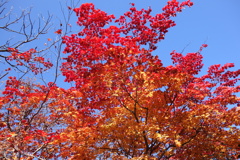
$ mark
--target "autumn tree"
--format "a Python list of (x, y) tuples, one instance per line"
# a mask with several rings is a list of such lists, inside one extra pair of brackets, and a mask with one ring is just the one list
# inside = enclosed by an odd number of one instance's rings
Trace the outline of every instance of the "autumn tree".
[[(0, 106), (1, 110), (0, 115), (0, 159), (31, 159), (35, 158), (42, 159), (50, 159), (56, 157), (52, 151), (56, 148), (48, 143), (56, 136), (59, 129), (65, 127), (61, 121), (62, 118), (58, 117), (59, 113), (56, 109), (50, 107), (54, 100), (52, 96), (62, 97), (58, 93), (65, 93), (64, 89), (58, 90), (55, 86), (59, 73), (59, 65), (61, 62), (62, 42), (61, 37), (71, 32), (69, 21), (73, 11), (69, 9), (62, 13), (64, 18), (59, 20), (59, 24), (54, 24), (52, 21), (53, 16), (49, 14), (35, 19), (31, 8), (21, 11), (19, 16), (15, 15), (14, 10), (7, 5), (8, 1), (0, 0), (0, 11), (1, 15), (0, 20), (1, 23), (0, 28), (0, 33), (9, 35), (1, 37), (0, 52), (1, 69), (0, 76), (0, 80), (5, 82), (5, 88), (1, 83), (1, 91)], [(69, 8), (77, 6), (78, 1), (68, 1)], [(52, 39), (51, 31), (54, 35)], [(51, 79), (46, 79), (50, 75)], [(55, 116), (51, 113), (54, 111)], [(58, 91), (55, 94), (54, 90)]]
[[(7, 80), (5, 89), (0, 100), (1, 110), (1, 143), (2, 149), (0, 154), (4, 158), (16, 159), (27, 158), (50, 159), (58, 158), (65, 159), (203, 159), (237, 159), (239, 152), (239, 138), (240, 132), (238, 127), (240, 123), (239, 114), (239, 96), (240, 86), (238, 85), (240, 70), (232, 71), (234, 64), (230, 63), (223, 65), (213, 65), (209, 67), (208, 71), (205, 75), (199, 74), (203, 65), (201, 52), (207, 45), (203, 44), (198, 51), (184, 55), (175, 51), (171, 53), (173, 65), (164, 66), (159, 58), (153, 55), (152, 51), (157, 51), (157, 44), (164, 39), (168, 29), (176, 25), (172, 19), (187, 6), (191, 7), (193, 3), (189, 0), (182, 2), (171, 0), (162, 8), (163, 12), (155, 15), (151, 14), (152, 8), (137, 10), (134, 4), (131, 4), (130, 10), (118, 18), (96, 8), (90, 3), (83, 4), (78, 8), (68, 8), (76, 13), (77, 23), (81, 28), (80, 32), (61, 37), (65, 45), (63, 62), (60, 68), (66, 82), (72, 82), (74, 86), (67, 89), (62, 88), (54, 82), (43, 85), (28, 82), (11, 77)], [(13, 50), (8, 58), (17, 51)], [(61, 34), (61, 29), (55, 32)]]

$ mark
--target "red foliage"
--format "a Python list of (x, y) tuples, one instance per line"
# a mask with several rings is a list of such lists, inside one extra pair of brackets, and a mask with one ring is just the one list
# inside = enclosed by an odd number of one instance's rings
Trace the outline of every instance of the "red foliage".
[[(157, 44), (164, 39), (168, 29), (176, 25), (172, 18), (185, 7), (194, 5), (190, 0), (181, 2), (170, 0), (163, 9), (163, 13), (152, 15), (151, 8), (138, 10), (132, 2), (129, 10), (118, 18), (98, 9), (91, 3), (86, 3), (73, 10), (78, 18), (77, 24), (82, 28), (78, 33), (63, 37), (63, 42), (66, 46), (63, 52), (67, 55), (61, 66), (61, 70), (66, 82), (74, 82), (73, 87), (66, 89), (60, 88), (53, 82), (43, 85), (27, 82), (11, 77), (7, 80), (3, 95), (0, 99), (0, 106), (3, 111), (0, 115), (0, 157), (3, 151), (9, 159), (20, 158), (59, 159), (130, 159), (236, 159), (239, 153), (239, 128), (235, 127), (240, 125), (239, 112), (240, 100), (237, 94), (240, 92), (239, 82), (240, 70), (234, 71), (228, 70), (235, 65), (231, 63), (223, 65), (211, 65), (206, 75), (200, 76), (199, 74), (203, 66), (201, 52), (208, 45), (203, 43), (198, 52), (182, 54), (175, 51), (171, 53), (173, 65), (164, 66), (159, 58), (151, 54), (157, 48)], [(36, 56), (34, 49), (21, 53), (16, 49), (9, 48), (10, 55), (7, 60), (16, 61), (18, 66), (27, 66), (36, 74), (53, 66), (44, 57)], [(62, 34), (62, 30), (58, 29), (55, 33)], [(36, 64), (42, 64), (42, 68), (36, 67)], [(234, 107), (228, 108), (229, 104)]]

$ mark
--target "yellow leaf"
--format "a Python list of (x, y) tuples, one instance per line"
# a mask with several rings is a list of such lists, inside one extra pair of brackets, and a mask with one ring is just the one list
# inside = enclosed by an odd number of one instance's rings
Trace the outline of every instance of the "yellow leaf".
[(153, 92), (151, 92), (147, 94), (147, 97), (153, 97)]
[(177, 140), (174, 141), (176, 146), (179, 147), (181, 147), (181, 142)]
[(14, 132), (11, 132), (10, 135), (12, 137), (14, 137), (18, 135)]

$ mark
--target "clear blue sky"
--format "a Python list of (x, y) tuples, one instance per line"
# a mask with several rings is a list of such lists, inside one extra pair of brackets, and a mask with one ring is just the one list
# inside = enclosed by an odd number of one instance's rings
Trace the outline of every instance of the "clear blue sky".
[[(182, 13), (180, 13), (174, 19), (178, 25), (169, 30), (164, 41), (160, 42), (158, 50), (153, 54), (157, 54), (163, 61), (165, 65), (169, 65), (171, 63), (169, 53), (173, 50), (181, 52), (186, 46), (185, 52), (194, 52), (198, 50), (202, 43), (206, 43), (210, 46), (203, 51), (205, 68), (204, 66), (204, 71), (206, 71), (207, 67), (213, 64), (235, 63), (236, 69), (240, 68), (240, 0), (191, 0), (195, 3), (193, 7), (184, 9)], [(160, 13), (162, 7), (166, 4), (167, 0), (94, 0), (81, 0), (80, 3), (94, 3), (96, 7), (105, 11), (110, 14), (120, 15), (126, 11), (130, 7), (129, 3), (131, 2), (135, 3), (137, 8), (146, 8), (150, 5), (153, 10), (153, 13)], [(53, 22), (57, 22), (57, 17), (61, 18), (62, 14), (60, 10), (60, 1), (64, 7), (64, 0), (11, 0), (8, 5), (13, 6), (15, 10), (22, 9), (32, 6), (35, 15), (40, 14), (46, 15), (48, 11), (55, 16)], [(74, 21), (71, 25), (75, 25)]]

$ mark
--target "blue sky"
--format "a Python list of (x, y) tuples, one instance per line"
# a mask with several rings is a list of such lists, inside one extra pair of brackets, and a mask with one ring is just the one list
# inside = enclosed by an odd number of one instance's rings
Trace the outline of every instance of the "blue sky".
[[(240, 9), (240, 0), (191, 0), (195, 3), (193, 7), (184, 9), (182, 13), (179, 13), (177, 17), (173, 18), (176, 22), (176, 26), (170, 29), (166, 36), (164, 41), (160, 42), (158, 46), (158, 50), (153, 53), (158, 55), (165, 65), (170, 65), (171, 62), (169, 53), (173, 50), (180, 52), (185, 48), (184, 53), (198, 51), (199, 47), (204, 43), (208, 43), (209, 47), (205, 49), (202, 53), (204, 57), (204, 63), (205, 65), (203, 71), (206, 71), (208, 66), (212, 64), (216, 64), (235, 63), (236, 69), (240, 68)], [(129, 9), (130, 5), (128, 4), (131, 2), (135, 3), (138, 9), (145, 8), (151, 6), (153, 13), (160, 13), (162, 7), (166, 4), (167, 0), (114, 0), (81, 0), (80, 3), (94, 3), (96, 7), (110, 14), (120, 15)], [(17, 0), (10, 0), (8, 7), (13, 6), (15, 10), (23, 9), (33, 7), (33, 15), (37, 17), (38, 14), (47, 15), (48, 10), (54, 16), (53, 23), (58, 23), (58, 20), (62, 18), (62, 14), (60, 8), (60, 3), (64, 6), (64, 0)], [(71, 21), (72, 25), (76, 26), (75, 21)]]

